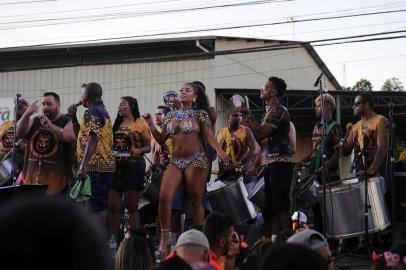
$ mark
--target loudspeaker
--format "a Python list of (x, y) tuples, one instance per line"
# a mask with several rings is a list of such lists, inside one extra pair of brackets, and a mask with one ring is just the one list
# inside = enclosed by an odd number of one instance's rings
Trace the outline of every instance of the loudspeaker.
[(395, 222), (400, 223), (406, 222), (406, 172), (398, 172), (398, 171), (394, 173), (395, 182), (394, 185), (395, 190), (394, 195), (395, 195), (394, 202), (394, 206), (393, 204), (395, 215)]
[(20, 185), (22, 186), (17, 186), (13, 187), (13, 186), (0, 187), (0, 205), (12, 200), (15, 199), (17, 200), (24, 197), (33, 196), (46, 196), (46, 192), (48, 185)]

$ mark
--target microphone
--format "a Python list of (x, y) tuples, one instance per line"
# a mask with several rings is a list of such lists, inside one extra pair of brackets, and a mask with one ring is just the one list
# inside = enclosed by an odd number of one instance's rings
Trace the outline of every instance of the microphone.
[(349, 122), (348, 124), (347, 122), (346, 128), (346, 132), (344, 137), (344, 141), (346, 140), (349, 134), (349, 133), (353, 126), (353, 123)]
[(345, 136), (341, 139), (339, 143), (336, 147), (341, 148), (344, 146), (345, 141), (346, 141), (350, 131), (352, 129), (353, 125), (354, 124), (350, 122), (348, 123), (347, 123), (346, 127), (346, 131)]
[(82, 101), (78, 101), (78, 102), (72, 105), (74, 106), (72, 107), (77, 108), (82, 105)]
[(314, 84), (314, 87), (317, 87), (320, 83), (320, 81), (323, 75), (323, 73), (321, 73), (317, 78)]

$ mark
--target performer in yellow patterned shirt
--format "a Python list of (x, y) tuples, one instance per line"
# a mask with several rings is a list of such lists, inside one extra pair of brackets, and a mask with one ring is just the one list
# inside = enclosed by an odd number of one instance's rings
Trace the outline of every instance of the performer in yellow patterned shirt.
[(146, 122), (140, 116), (137, 99), (129, 96), (121, 97), (118, 107), (118, 113), (113, 126), (114, 137), (113, 146), (116, 162), (116, 171), (114, 174), (113, 181), (109, 191), (109, 206), (110, 214), (109, 221), (110, 233), (114, 235), (115, 239), (118, 239), (120, 219), (121, 201), (123, 194), (125, 201), (125, 205), (128, 210), (130, 229), (140, 225), (138, 206), (139, 199), (143, 190), (146, 165), (143, 155), (151, 151), (151, 136)]
[(223, 163), (219, 163), (220, 169), (219, 178), (223, 180), (230, 179), (234, 179), (238, 177), (242, 174), (245, 176), (250, 175), (255, 171), (255, 165), (253, 159), (260, 151), (259, 145), (257, 143), (250, 128), (240, 124), (242, 120), (242, 113), (237, 111), (230, 111), (227, 116), (228, 126), (221, 129), (217, 135), (217, 141), (221, 147), (231, 159), (231, 164), (225, 167)]
[[(353, 107), (354, 115), (361, 118), (352, 128), (349, 133), (346, 140), (343, 145), (344, 154), (350, 154), (353, 148), (354, 149), (356, 172), (359, 175), (366, 174), (370, 176), (377, 174), (384, 176), (386, 171), (385, 164), (386, 156), (388, 145), (388, 137), (387, 120), (384, 116), (377, 114), (373, 111), (374, 107), (373, 98), (369, 93), (362, 93), (356, 96)], [(363, 160), (365, 157), (366, 168), (364, 168)]]
[(97, 83), (82, 84), (81, 98), (83, 106), (87, 108), (84, 114), (78, 135), (76, 155), (77, 163), (79, 166), (77, 172), (77, 178), (82, 179), (86, 173), (91, 179), (91, 188), (92, 194), (89, 203), (100, 219), (103, 225), (107, 226), (108, 201), (108, 192), (116, 166), (115, 159), (113, 153), (113, 144), (112, 123), (109, 115), (101, 99), (102, 95), (102, 87)]
[(70, 153), (68, 150), (70, 146), (76, 139), (70, 117), (63, 115), (60, 111), (60, 99), (59, 95), (53, 92), (47, 92), (43, 94), (42, 103), (42, 115), (34, 117), (30, 117), (38, 111), (38, 101), (33, 102), (28, 108), (17, 123), (17, 137), (27, 139), (27, 153), (25, 156), (24, 167), (22, 173), (24, 185), (28, 185), (43, 184), (48, 185), (47, 194), (51, 195), (68, 193), (68, 182), (72, 175), (72, 169), (70, 165)]
[[(0, 161), (8, 154), (10, 155), (6, 158), (11, 158), (11, 154), (10, 152), (12, 149), (14, 138), (14, 125), (15, 121), (9, 120), (5, 120), (0, 127)], [(22, 169), (24, 164), (25, 146), (25, 140), (19, 140), (16, 149), (16, 153), (15, 157), (16, 159), (16, 163), (17, 175)], [(24, 99), (19, 99), (17, 105), (17, 113), (16, 117), (18, 121), (29, 106), (28, 102)]]

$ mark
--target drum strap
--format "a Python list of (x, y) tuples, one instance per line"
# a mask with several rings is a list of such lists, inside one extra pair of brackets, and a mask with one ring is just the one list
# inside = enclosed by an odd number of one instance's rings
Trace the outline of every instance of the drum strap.
[(226, 151), (225, 151), (227, 155), (231, 157), (232, 163), (234, 163), (236, 162), (236, 158), (234, 148), (232, 141), (232, 136), (228, 128), (224, 128), (223, 131), (223, 133), (225, 138), (226, 144)]
[[(364, 147), (369, 147), (364, 145), (364, 132), (367, 130), (376, 130), (376, 128), (378, 124), (381, 119), (381, 117), (378, 117), (377, 114), (374, 118), (369, 121), (365, 130), (363, 129), (361, 121), (359, 124), (358, 129), (358, 133), (357, 138), (359, 146), (361, 151), (363, 151)], [(365, 162), (364, 158), (366, 157), (362, 156), (363, 160), (363, 162)]]
[[(321, 166), (322, 160), (322, 148), (321, 139), (320, 142), (316, 150), (315, 157), (311, 160), (310, 169), (311, 173), (313, 173)], [(333, 129), (337, 124), (337, 122), (335, 121), (331, 121), (327, 127), (326, 134), (328, 139), (329, 135), (330, 137), (331, 132)]]

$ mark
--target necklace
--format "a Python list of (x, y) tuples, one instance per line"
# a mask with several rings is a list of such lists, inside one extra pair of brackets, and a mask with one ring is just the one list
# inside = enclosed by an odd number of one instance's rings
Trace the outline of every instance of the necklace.
[(178, 122), (182, 122), (181, 121), (186, 119), (187, 118), (192, 118), (194, 114), (192, 109), (187, 109), (181, 108), (177, 111), (177, 115), (176, 119)]

